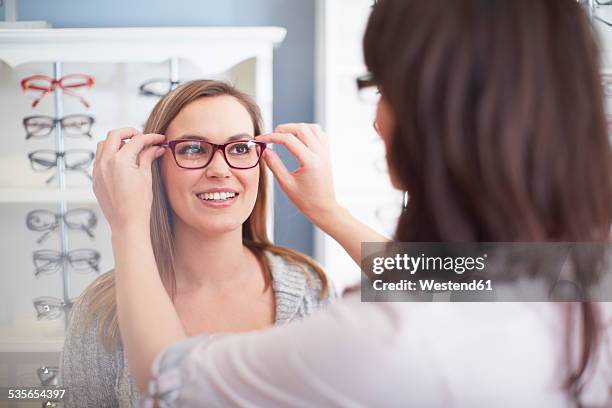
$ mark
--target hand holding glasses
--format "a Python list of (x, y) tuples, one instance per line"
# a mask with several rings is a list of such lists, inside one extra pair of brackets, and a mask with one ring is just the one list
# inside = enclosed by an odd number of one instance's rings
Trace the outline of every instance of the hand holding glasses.
[(84, 87), (91, 88), (94, 83), (94, 78), (84, 74), (70, 74), (62, 77), (58, 80), (48, 76), (42, 75), (35, 75), (24, 78), (21, 82), (21, 86), (24, 93), (41, 94), (32, 102), (32, 107), (36, 107), (43, 98), (48, 94), (52, 92), (57, 88), (62, 89), (65, 94), (78, 98), (85, 107), (89, 108), (89, 103), (81, 96), (73, 90)]
[(40, 244), (53, 232), (57, 230), (59, 226), (59, 222), (63, 220), (68, 228), (75, 230), (82, 230), (91, 238), (95, 237), (92, 231), (97, 224), (97, 218), (95, 214), (91, 209), (73, 209), (66, 212), (63, 216), (52, 212), (48, 210), (34, 210), (29, 212), (26, 217), (26, 225), (29, 230), (45, 233), (36, 241)]

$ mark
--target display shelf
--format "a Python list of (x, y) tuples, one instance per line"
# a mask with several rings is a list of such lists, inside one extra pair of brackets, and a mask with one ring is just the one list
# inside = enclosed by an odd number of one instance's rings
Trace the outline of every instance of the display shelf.
[(0, 352), (18, 353), (23, 352), (61, 352), (64, 340), (63, 338), (52, 339), (45, 341), (39, 340), (37, 336), (34, 341), (30, 338), (26, 338), (4, 341), (0, 341)]
[[(175, 57), (189, 60), (200, 65), (203, 71), (213, 73), (224, 71), (248, 57), (262, 55), (272, 56), (271, 44), (276, 45), (283, 41), (287, 30), (279, 27), (180, 27), (146, 28), (74, 28), (52, 29), (0, 29), (0, 58), (13, 67), (27, 62), (38, 61), (87, 62), (119, 61), (124, 62), (160, 62)], [(80, 49), (75, 53), (75, 46)]]
[(34, 188), (0, 188), (0, 203), (52, 203), (60, 201), (64, 201), (72, 203), (96, 203), (96, 198), (91, 188), (69, 189), (63, 192), (56, 189), (52, 189), (42, 188), (38, 189)]

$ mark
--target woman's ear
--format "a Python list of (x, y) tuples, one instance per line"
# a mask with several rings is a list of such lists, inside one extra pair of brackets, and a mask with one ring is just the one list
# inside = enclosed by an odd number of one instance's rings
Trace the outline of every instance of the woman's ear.
[(389, 161), (390, 154), (396, 121), (392, 110), (387, 100), (382, 95), (377, 104), (376, 113), (374, 124), (375, 129), (383, 141), (385, 146), (385, 156), (387, 161), (389, 178), (393, 187), (399, 190), (405, 190), (405, 188), (400, 181), (391, 165)]
[(391, 108), (387, 100), (384, 96), (381, 96), (378, 101), (376, 110), (375, 127), (376, 130), (385, 143), (386, 146), (388, 146), (394, 130), (395, 128), (395, 119)]

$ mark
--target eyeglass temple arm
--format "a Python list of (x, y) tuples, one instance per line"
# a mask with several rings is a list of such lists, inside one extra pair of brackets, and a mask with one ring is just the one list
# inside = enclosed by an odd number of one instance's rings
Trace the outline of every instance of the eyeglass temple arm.
[(81, 103), (87, 108), (91, 107), (90, 106), (86, 99), (77, 93), (72, 91), (69, 89), (62, 87), (62, 89), (64, 93), (69, 95), (75, 97), (80, 100)]
[(595, 19), (607, 25), (608, 26), (612, 27), (612, 23), (598, 16), (594, 16), (594, 20)]
[(93, 181), (93, 179), (92, 177), (86, 170), (82, 169), (75, 169), (75, 171), (77, 171), (83, 174), (91, 181)]
[(35, 108), (46, 95), (51, 91), (48, 90), (44, 90), (41, 95), (32, 102), (32, 107)]
[(37, 241), (38, 244), (40, 244), (45, 241), (48, 236), (59, 227), (57, 223), (55, 226), (44, 233)]
[(79, 227), (91, 238), (94, 238), (94, 235), (90, 228), (89, 228), (86, 226), (83, 225)]

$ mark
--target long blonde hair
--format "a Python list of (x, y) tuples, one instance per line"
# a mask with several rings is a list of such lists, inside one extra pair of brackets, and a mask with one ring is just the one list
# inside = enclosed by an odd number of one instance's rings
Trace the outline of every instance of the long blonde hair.
[[(209, 80), (196, 80), (184, 84), (166, 95), (156, 104), (145, 125), (144, 133), (155, 133), (164, 134), (171, 122), (186, 105), (200, 98), (222, 96), (232, 96), (242, 104), (252, 118), (255, 136), (260, 135), (262, 130), (262, 122), (259, 108), (251, 97), (224, 82)], [(260, 165), (259, 186), (254, 209), (244, 224), (242, 233), (244, 245), (254, 253), (263, 271), (265, 283), (264, 291), (268, 289), (272, 278), (269, 264), (264, 251), (279, 255), (302, 268), (308, 277), (309, 273), (307, 266), (317, 274), (322, 284), (321, 296), (326, 296), (328, 281), (321, 267), (310, 258), (291, 249), (273, 245), (267, 236), (266, 225), (267, 191), (267, 173), (265, 163), (261, 160)], [(160, 276), (171, 298), (175, 297), (176, 289), (174, 265), (173, 224), (172, 214), (161, 176), (159, 161), (154, 161), (152, 165), (152, 177), (153, 199), (151, 213), (150, 233), (155, 259)], [(95, 321), (97, 325), (98, 339), (108, 352), (114, 349), (120, 342), (116, 305), (114, 271), (110, 271), (97, 279), (83, 292), (80, 300), (86, 302), (84, 327), (90, 327)]]

